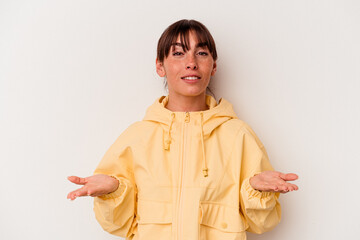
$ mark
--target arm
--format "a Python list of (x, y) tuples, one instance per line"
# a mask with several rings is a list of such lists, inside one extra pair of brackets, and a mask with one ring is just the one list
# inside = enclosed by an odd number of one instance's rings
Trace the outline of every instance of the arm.
[(137, 223), (136, 219), (137, 211), (137, 190), (135, 182), (133, 167), (133, 158), (132, 149), (129, 145), (129, 142), (132, 138), (131, 132), (128, 127), (118, 138), (107, 151), (96, 169), (93, 176), (83, 178), (75, 176), (68, 177), (68, 180), (76, 184), (84, 186), (71, 192), (67, 196), (68, 199), (75, 200), (77, 197), (88, 196), (94, 197), (94, 210), (96, 218), (106, 232), (123, 237), (131, 237), (137, 230)]
[(137, 229), (136, 214), (137, 202), (137, 190), (134, 177), (133, 164), (133, 158), (132, 149), (128, 147), (125, 141), (125, 133), (123, 133), (108, 150), (105, 154), (95, 171), (94, 174), (103, 174), (114, 177), (118, 182), (118, 188), (113, 192), (100, 196), (94, 198), (94, 210), (96, 218), (104, 230), (112, 234), (123, 237), (129, 237), (134, 234)]
[(260, 141), (250, 127), (246, 125), (244, 129), (240, 131), (239, 141), (238, 145), (241, 150), (238, 157), (241, 159), (240, 186), (240, 210), (247, 222), (249, 227), (247, 231), (259, 234), (273, 229), (280, 221), (281, 217), (281, 209), (278, 201), (279, 193), (271, 192), (263, 192), (254, 189), (250, 183), (250, 179), (255, 175), (267, 171), (274, 171), (270, 163), (265, 149)]

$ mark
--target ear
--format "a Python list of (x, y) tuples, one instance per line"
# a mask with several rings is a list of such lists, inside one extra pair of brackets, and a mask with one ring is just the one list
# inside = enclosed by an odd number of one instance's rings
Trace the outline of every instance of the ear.
[(157, 58), (156, 61), (156, 70), (157, 74), (161, 77), (165, 77), (166, 75), (165, 70), (163, 64), (164, 63), (161, 63)]
[(214, 61), (213, 66), (212, 73), (211, 71), (211, 76), (212, 76), (216, 73), (217, 67), (216, 61)]

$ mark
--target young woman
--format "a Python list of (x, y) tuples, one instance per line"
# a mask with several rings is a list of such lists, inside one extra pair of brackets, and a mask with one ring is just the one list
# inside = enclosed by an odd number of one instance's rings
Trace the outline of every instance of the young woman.
[(274, 171), (269, 162), (265, 148), (249, 125), (237, 118), (230, 103), (224, 99), (217, 101), (206, 93), (211, 77), (216, 73), (216, 63), (217, 55), (214, 40), (205, 26), (194, 20), (181, 20), (169, 26), (160, 37), (157, 50), (156, 69), (159, 76), (166, 78), (169, 94), (158, 99), (149, 107), (143, 120), (133, 124), (123, 132), (106, 153), (92, 176), (84, 178), (73, 176), (67, 178), (73, 183), (83, 185), (81, 188), (69, 193), (68, 198), (73, 200), (81, 196), (94, 196), (94, 209), (96, 217), (104, 230), (127, 239), (175, 239), (179, 240), (188, 239), (216, 240), (223, 239), (246, 239), (246, 231), (260, 233), (270, 230), (279, 223), (281, 211), (278, 199), (280, 193), (297, 190), (297, 186), (288, 182), (297, 179), (297, 174), (286, 174)]

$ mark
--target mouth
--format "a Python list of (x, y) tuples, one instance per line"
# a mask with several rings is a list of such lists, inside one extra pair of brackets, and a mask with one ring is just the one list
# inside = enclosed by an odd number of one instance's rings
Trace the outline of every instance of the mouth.
[(194, 75), (188, 75), (190, 76), (185, 76), (180, 78), (182, 79), (186, 82), (187, 82), (191, 83), (196, 82), (200, 79), (201, 79), (201, 77)]

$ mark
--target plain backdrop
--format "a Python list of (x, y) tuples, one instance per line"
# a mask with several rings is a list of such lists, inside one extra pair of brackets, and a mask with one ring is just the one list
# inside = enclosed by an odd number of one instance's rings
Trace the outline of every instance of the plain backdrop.
[(200, 20), (208, 27), (215, 39), (219, 55), (217, 75), (212, 79), (212, 87), (218, 100), (222, 97), (230, 101), (239, 117), (252, 127), (267, 149), (272, 164), (278, 171), (295, 172), (301, 177), (298, 181), (299, 191), (282, 195), (280, 199), (283, 211), (282, 221), (273, 231), (260, 235), (248, 234), (250, 240), (279, 240), (357, 239), (360, 234), (359, 174), (360, 96), (360, 2), (355, 0), (314, 0), (202, 1), (70, 0), (53, 1), (45, 0), (0, 0), (0, 204), (0, 239), (57, 239), (80, 239), (93, 240), (120, 239), (103, 231), (93, 215), (93, 198), (81, 198), (71, 202), (65, 196), (76, 187), (65, 179), (70, 175), (87, 176), (91, 174), (106, 151), (125, 128), (143, 118), (147, 107), (159, 97), (167, 94), (163, 87), (163, 81), (155, 72), (156, 43), (164, 29), (173, 22), (184, 18)]

